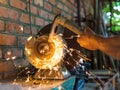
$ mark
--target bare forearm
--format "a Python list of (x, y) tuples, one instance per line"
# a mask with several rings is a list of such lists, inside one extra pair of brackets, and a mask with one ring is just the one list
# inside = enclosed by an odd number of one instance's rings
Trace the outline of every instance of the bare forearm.
[(95, 33), (89, 28), (86, 28), (85, 27), (84, 32), (81, 36), (77, 38), (77, 41), (81, 47), (85, 48), (89, 50), (97, 50), (97, 49), (107, 54), (108, 55), (109, 55), (114, 58), (116, 58), (120, 60), (120, 35), (118, 36), (117, 36), (106, 38), (103, 37), (98, 35)]
[(120, 59), (120, 36), (118, 36), (106, 38), (98, 36), (97, 36), (96, 40), (98, 43), (98, 49), (107, 54), (113, 57), (113, 58)]

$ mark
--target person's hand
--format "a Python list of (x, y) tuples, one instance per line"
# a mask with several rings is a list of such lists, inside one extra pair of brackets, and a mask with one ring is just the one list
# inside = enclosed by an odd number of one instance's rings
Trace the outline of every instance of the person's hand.
[(81, 36), (80, 34), (80, 37), (77, 38), (77, 41), (81, 47), (83, 47), (89, 50), (94, 50), (98, 49), (97, 36), (96, 35), (90, 28), (86, 27), (84, 30), (84, 32)]

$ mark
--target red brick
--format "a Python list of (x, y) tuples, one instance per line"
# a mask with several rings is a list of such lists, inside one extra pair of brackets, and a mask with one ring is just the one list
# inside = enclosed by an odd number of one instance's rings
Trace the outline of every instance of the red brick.
[(68, 1), (66, 0), (62, 0), (62, 2), (66, 3)]
[[(24, 33), (27, 34), (31, 34), (30, 27), (24, 27)], [(34, 36), (37, 32), (36, 28), (32, 27), (32, 33)]]
[(18, 44), (19, 46), (24, 45), (25, 45), (26, 41), (27, 41), (27, 37), (26, 37), (20, 36), (22, 37), (18, 37)]
[(37, 14), (37, 8), (35, 6), (31, 6), (31, 13), (38, 15)]
[(60, 9), (59, 9), (55, 7), (53, 7), (53, 11), (55, 14), (59, 14), (60, 13)]
[(49, 19), (52, 20), (54, 19), (55, 15), (51, 14), (49, 14)]
[(1, 68), (0, 69), (0, 73), (5, 72), (11, 71), (15, 69), (14, 65), (12, 61), (7, 61), (3, 62), (0, 62), (0, 67), (3, 67)]
[(48, 12), (41, 9), (39, 12), (39, 15), (45, 18), (48, 18)]
[(63, 4), (59, 2), (57, 6), (58, 8), (63, 9)]
[(4, 22), (2, 21), (0, 21), (0, 30), (4, 30)]
[(6, 26), (6, 31), (9, 32), (19, 33), (23, 33), (23, 26), (20, 25), (15, 23), (7, 23)]
[(29, 23), (29, 15), (21, 13), (23, 14), (20, 16), (20, 21), (24, 22), (25, 23)]
[(75, 0), (70, 0), (73, 5), (75, 2)]
[(75, 9), (77, 12), (77, 8), (75, 4), (71, 6), (71, 7), (75, 14)]
[(4, 80), (3, 79), (4, 74), (2, 73), (0, 73), (0, 80)]
[(44, 20), (40, 18), (36, 18), (36, 25), (38, 25), (43, 26), (44, 24)]
[(13, 56), (17, 57), (15, 58), (22, 57), (23, 53), (22, 49), (15, 48), (13, 49), (12, 50), (12, 56)]
[(7, 0), (0, 0), (1, 5), (2, 4), (6, 4), (7, 2)]
[(11, 78), (12, 77), (16, 77), (16, 76), (18, 73), (18, 71), (16, 70), (13, 71), (5, 72), (3, 78), (4, 79)]
[(15, 45), (16, 43), (16, 37), (11, 35), (0, 34), (0, 45)]
[(67, 6), (72, 9), (72, 5), (73, 6), (68, 0), (66, 3), (66, 7)]
[(16, 20), (18, 19), (18, 12), (13, 10), (9, 10), (9, 13), (8, 14), (11, 19)]
[(43, 0), (34, 0), (34, 3), (37, 5), (43, 6)]
[[(33, 13), (33, 14), (37, 15), (37, 7), (34, 6), (32, 5), (30, 6), (30, 9), (31, 9), (31, 13)], [(29, 11), (29, 8), (28, 8), (28, 11)], [(28, 6), (29, 7), (29, 6)]]
[[(30, 15), (22, 13), (20, 17), (20, 21), (26, 23), (28, 23), (29, 25), (30, 21), (29, 16)], [(31, 16), (30, 19), (31, 17), (31, 22), (33, 25), (34, 21), (34, 17)]]
[(56, 3), (56, 1), (54, 0), (48, 0), (51, 4), (55, 5)]
[(52, 7), (49, 3), (45, 2), (44, 4), (44, 8), (48, 10), (48, 11), (52, 11)]
[(3, 52), (5, 60), (10, 60), (12, 56), (12, 51), (9, 49), (4, 49)]
[(0, 17), (4, 17), (7, 18), (8, 16), (8, 9), (4, 7), (0, 7)]
[(32, 34), (35, 35), (37, 34), (37, 32), (36, 28), (32, 27)]
[(25, 1), (28, 2), (30, 1), (30, 3), (33, 3), (34, 0), (27, 0)]
[(28, 60), (20, 59), (12, 61), (14, 62), (16, 68), (19, 68), (28, 66), (30, 64)]
[(72, 16), (68, 14), (67, 16), (66, 14), (66, 18), (70, 20), (72, 19)]
[(23, 50), (19, 48), (15, 48), (9, 49), (10, 48), (5, 48), (1, 51), (3, 51), (3, 55), (6, 61), (7, 59), (7, 61), (17, 59), (19, 57), (23, 57)]
[(48, 25), (50, 22), (47, 21), (46, 20), (44, 25)]
[(25, 34), (30, 34), (30, 27), (24, 27), (24, 29), (23, 29)]
[(16, 8), (23, 10), (25, 10), (26, 6), (27, 5), (20, 0), (10, 0), (10, 5)]
[[(66, 6), (64, 6), (64, 10), (67, 12), (69, 12), (68, 7)], [(70, 9), (70, 11), (71, 11), (71, 10)]]

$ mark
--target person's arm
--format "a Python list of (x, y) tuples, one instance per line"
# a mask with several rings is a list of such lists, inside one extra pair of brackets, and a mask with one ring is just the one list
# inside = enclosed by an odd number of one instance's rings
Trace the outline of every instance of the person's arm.
[(107, 38), (101, 36), (96, 34), (91, 30), (88, 28), (87, 27), (84, 31), (84, 34), (77, 38), (77, 42), (81, 45), (80, 46), (90, 50), (99, 50), (107, 54), (108, 55), (109, 55), (114, 58), (119, 59), (120, 59), (120, 36), (109, 37)]

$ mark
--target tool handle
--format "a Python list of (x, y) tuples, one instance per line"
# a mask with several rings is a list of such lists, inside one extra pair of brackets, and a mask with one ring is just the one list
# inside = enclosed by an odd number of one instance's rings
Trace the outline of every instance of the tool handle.
[(56, 18), (54, 22), (55, 23), (62, 25), (64, 27), (65, 27), (70, 30), (76, 34), (80, 35), (83, 34), (83, 30), (81, 29), (80, 28), (80, 27), (75, 24), (76, 23), (71, 22), (64, 17), (63, 16), (60, 16), (56, 17)]

